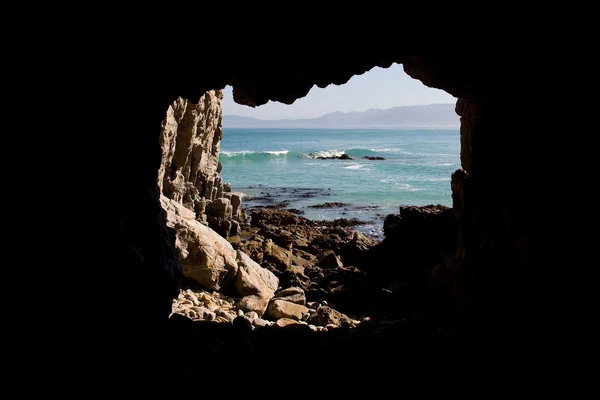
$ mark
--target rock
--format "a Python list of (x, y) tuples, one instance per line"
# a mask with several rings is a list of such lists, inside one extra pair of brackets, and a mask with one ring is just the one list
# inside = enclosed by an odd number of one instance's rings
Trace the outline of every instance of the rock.
[(237, 328), (243, 331), (251, 331), (253, 328), (251, 323), (247, 318), (237, 316), (233, 321), (232, 324)]
[(385, 158), (378, 156), (364, 156), (361, 158), (365, 159), (372, 160), (385, 160)]
[(259, 317), (262, 317), (266, 310), (268, 305), (269, 305), (270, 297), (266, 297), (259, 295), (250, 295), (242, 298), (238, 304), (238, 308), (246, 312), (252, 311), (256, 312)]
[(315, 325), (309, 324), (308, 326), (311, 330), (316, 332), (317, 330), (318, 332), (318, 328)]
[(279, 280), (272, 272), (262, 267), (239, 249), (237, 252), (238, 274), (235, 283), (236, 291), (242, 296), (255, 295), (259, 294), (270, 299), (278, 288)]
[(318, 325), (330, 327), (332, 326), (336, 327), (340, 327), (344, 325), (354, 326), (356, 322), (352, 320), (344, 314), (333, 309), (328, 306), (321, 306), (317, 311), (316, 317), (311, 316), (311, 320), (308, 322), (318, 324)]
[(306, 305), (306, 299), (305, 294), (303, 289), (299, 287), (291, 287), (286, 289), (282, 290), (275, 295), (274, 298), (287, 301), (293, 303), (298, 304), (303, 306)]
[(271, 322), (260, 318), (257, 318), (252, 321), (252, 322), (255, 327), (261, 327), (270, 326), (271, 324)]
[(211, 294), (204, 292), (200, 292), (198, 295), (198, 299), (200, 304), (205, 305), (203, 306), (207, 308), (212, 312), (214, 312), (219, 309), (220, 306), (219, 299), (214, 298)]
[(343, 207), (347, 205), (346, 203), (338, 202), (326, 202), (322, 204), (317, 204), (308, 206), (308, 207), (313, 208), (336, 208)]
[[(240, 229), (240, 225), (238, 221), (233, 220), (229, 222), (231, 223), (231, 225), (229, 234), (232, 236), (234, 236), (239, 235)], [(239, 236), (238, 237), (239, 239)]]
[(295, 248), (293, 250), (293, 254), (297, 257), (301, 258), (309, 262), (310, 263), (316, 263), (318, 259), (314, 255), (302, 250)]
[(230, 200), (226, 198), (218, 198), (207, 205), (207, 211), (206, 209), (207, 214), (219, 218), (230, 218), (232, 215), (232, 206)]
[(232, 215), (235, 217), (239, 217), (239, 214), (243, 196), (243, 193), (235, 192), (230, 194), (232, 195), (231, 196), (230, 200), (232, 208)]
[(332, 250), (326, 250), (319, 255), (318, 265), (323, 268), (331, 269), (335, 268), (339, 268), (343, 266), (340, 260)]
[(235, 236), (231, 236), (227, 239), (232, 245), (232, 247), (237, 248), (239, 248), (239, 245), (243, 245), (241, 244), (243, 243), (239, 235), (233, 235)]
[(161, 163), (159, 168), (157, 181), (159, 189), (166, 197), (178, 203), (193, 203), (201, 197), (204, 191), (204, 187), (208, 181), (213, 182), (218, 174), (218, 161), (220, 142), (223, 136), (222, 125), (221, 91), (209, 91), (200, 98), (198, 104), (194, 104), (185, 99), (179, 98), (168, 108), (166, 117), (163, 121), (160, 128), (159, 142), (161, 151)]
[(197, 317), (198, 318), (205, 320), (211, 321), (216, 319), (216, 313), (204, 307), (197, 307), (193, 309), (196, 311)]
[(315, 158), (317, 159), (335, 159), (348, 160), (352, 160), (354, 159), (345, 153), (339, 156), (321, 156)]
[(342, 245), (340, 253), (342, 259), (346, 265), (352, 265), (357, 266), (369, 261), (368, 255), (368, 251), (372, 248), (377, 245), (377, 242), (361, 233), (362, 232), (355, 231), (353, 233), (352, 240)]
[(228, 322), (232, 322), (236, 317), (236, 313), (235, 315), (233, 312), (221, 309), (220, 309), (216, 311), (216, 315), (225, 318)]
[(189, 289), (185, 290), (187, 291), (181, 292), (180, 297), (182, 297), (191, 301), (193, 305), (197, 306), (198, 304), (199, 306), (199, 301), (196, 295)]
[(176, 246), (179, 251), (179, 257), (182, 267), (182, 275), (192, 282), (208, 290), (219, 290), (235, 278), (238, 271), (238, 264), (236, 260), (236, 253), (230, 243), (211, 229), (195, 220), (195, 213), (182, 205), (161, 195), (161, 204), (167, 215), (167, 225), (176, 230)]
[(296, 304), (283, 300), (274, 300), (269, 304), (267, 313), (270, 317), (274, 319), (287, 318), (293, 319), (299, 321), (303, 319), (308, 316), (308, 309), (304, 306)]
[(248, 320), (252, 322), (255, 319), (259, 318), (257, 313), (253, 311), (251, 311), (247, 313), (246, 312), (245, 316)]
[(223, 137), (221, 100), (223, 95), (219, 89), (208, 92), (200, 98), (197, 105), (179, 97), (168, 109), (166, 117), (161, 124), (159, 139), (161, 158), (157, 182), (159, 190), (167, 198), (196, 213), (196, 220), (208, 225), (218, 233), (227, 238), (234, 227), (233, 220), (242, 218), (241, 203), (243, 194), (232, 191), (231, 184), (224, 184), (220, 175), (223, 166), (219, 161), (220, 143)]
[(302, 324), (301, 322), (294, 319), (286, 318), (281, 318), (276, 321), (275, 325), (279, 327), (284, 327), (292, 325), (298, 325)]
[(284, 270), (291, 264), (292, 258), (292, 253), (288, 250), (285, 249), (273, 243), (272, 239), (268, 239), (263, 242), (263, 259), (270, 262), (273, 262), (279, 270)]

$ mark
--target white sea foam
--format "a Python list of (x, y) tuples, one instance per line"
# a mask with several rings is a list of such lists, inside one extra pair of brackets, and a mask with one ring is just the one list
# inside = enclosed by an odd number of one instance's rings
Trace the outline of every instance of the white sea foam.
[(220, 154), (224, 156), (231, 157), (239, 155), (254, 154), (260, 154), (281, 155), (285, 155), (289, 153), (289, 150), (267, 151), (256, 151), (243, 150), (239, 151), (221, 151)]
[(254, 151), (242, 150), (240, 151), (234, 151), (230, 152), (226, 151), (222, 151), (221, 150), (220, 155), (233, 157), (234, 156), (238, 155), (251, 154), (255, 153)]
[(406, 151), (401, 148), (386, 148), (380, 149), (374, 148), (376, 149), (368, 149), (371, 151), (383, 153), (387, 153), (406, 154), (414, 154)]
[(327, 150), (329, 151), (324, 151), (312, 152), (307, 154), (307, 157), (311, 158), (328, 157), (339, 157), (343, 154), (345, 154), (345, 150)]
[(395, 186), (399, 190), (405, 192), (410, 192), (421, 191), (424, 189), (417, 188), (405, 183), (399, 183), (395, 184)]
[(360, 169), (366, 165), (364, 164), (351, 164), (343, 168), (345, 169), (349, 169), (356, 170)]

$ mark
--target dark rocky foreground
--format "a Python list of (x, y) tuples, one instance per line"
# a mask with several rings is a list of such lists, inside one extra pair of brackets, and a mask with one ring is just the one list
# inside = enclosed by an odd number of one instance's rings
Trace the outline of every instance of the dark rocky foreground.
[[(222, 355), (233, 357), (254, 354), (273, 356), (280, 354), (303, 354), (316, 351), (323, 355), (348, 354), (368, 354), (375, 357), (411, 352), (460, 350), (472, 343), (473, 338), (465, 335), (464, 324), (457, 324), (456, 312), (458, 305), (437, 288), (431, 273), (454, 254), (456, 246), (456, 226), (453, 211), (447, 207), (430, 205), (423, 207), (401, 207), (400, 214), (387, 216), (385, 223), (386, 239), (378, 243), (353, 230), (351, 221), (312, 221), (280, 208), (259, 208), (251, 210), (250, 224), (241, 224), (239, 234), (228, 238), (235, 248), (242, 251), (277, 277), (282, 287), (292, 287), (306, 295), (302, 302), (312, 309), (312, 317), (272, 319), (268, 310), (262, 320), (251, 313), (216, 316), (226, 323), (188, 318), (175, 311), (168, 320), (166, 332), (178, 347), (165, 355), (187, 371), (193, 366), (184, 360), (205, 359)], [(325, 310), (326, 321), (318, 320)], [(227, 293), (217, 297), (225, 299)]]

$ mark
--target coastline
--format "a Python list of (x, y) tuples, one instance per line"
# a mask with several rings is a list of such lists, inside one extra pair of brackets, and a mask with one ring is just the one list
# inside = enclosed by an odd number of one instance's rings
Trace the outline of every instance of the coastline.
[(348, 221), (353, 221), (353, 226), (355, 230), (376, 241), (383, 241), (383, 224), (387, 215), (397, 213), (400, 205), (393, 208), (370, 204), (358, 204), (341, 202), (339, 196), (335, 195), (335, 190), (319, 188), (275, 188), (259, 185), (257, 187), (237, 189), (243, 196), (242, 208), (250, 215), (253, 209), (272, 209), (288, 211), (317, 223), (322, 222), (322, 226), (329, 225), (333, 221), (341, 222), (344, 226), (348, 226)]

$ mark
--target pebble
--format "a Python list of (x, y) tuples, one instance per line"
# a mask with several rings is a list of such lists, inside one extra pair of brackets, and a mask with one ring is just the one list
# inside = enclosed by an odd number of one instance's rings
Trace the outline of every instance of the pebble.
[(252, 322), (254, 319), (258, 318), (258, 314), (257, 313), (253, 311), (249, 311), (244, 315), (248, 320)]
[[(172, 309), (172, 313), (183, 315), (195, 321), (213, 321), (217, 323), (231, 323), (239, 328), (243, 330), (251, 330), (255, 328), (269, 327), (277, 324), (277, 321), (273, 321), (260, 318), (256, 312), (250, 311), (246, 313), (242, 310), (238, 309), (234, 299), (215, 292), (213, 294), (200, 290), (196, 292), (187, 289), (180, 292), (179, 296), (173, 300)], [(295, 324), (306, 325), (312, 332), (321, 332), (339, 328), (332, 323), (325, 326), (316, 325), (318, 312), (319, 308), (329, 304), (324, 300), (320, 302), (307, 302), (308, 312), (303, 321), (295, 321)], [(350, 318), (351, 322), (350, 326), (355, 327), (362, 322), (372, 321), (370, 317), (364, 317), (359, 320), (355, 320), (355, 318)], [(382, 321), (383, 325), (396, 323), (399, 321)], [(284, 325), (285, 321), (280, 321)], [(311, 323), (306, 322), (308, 319)]]

